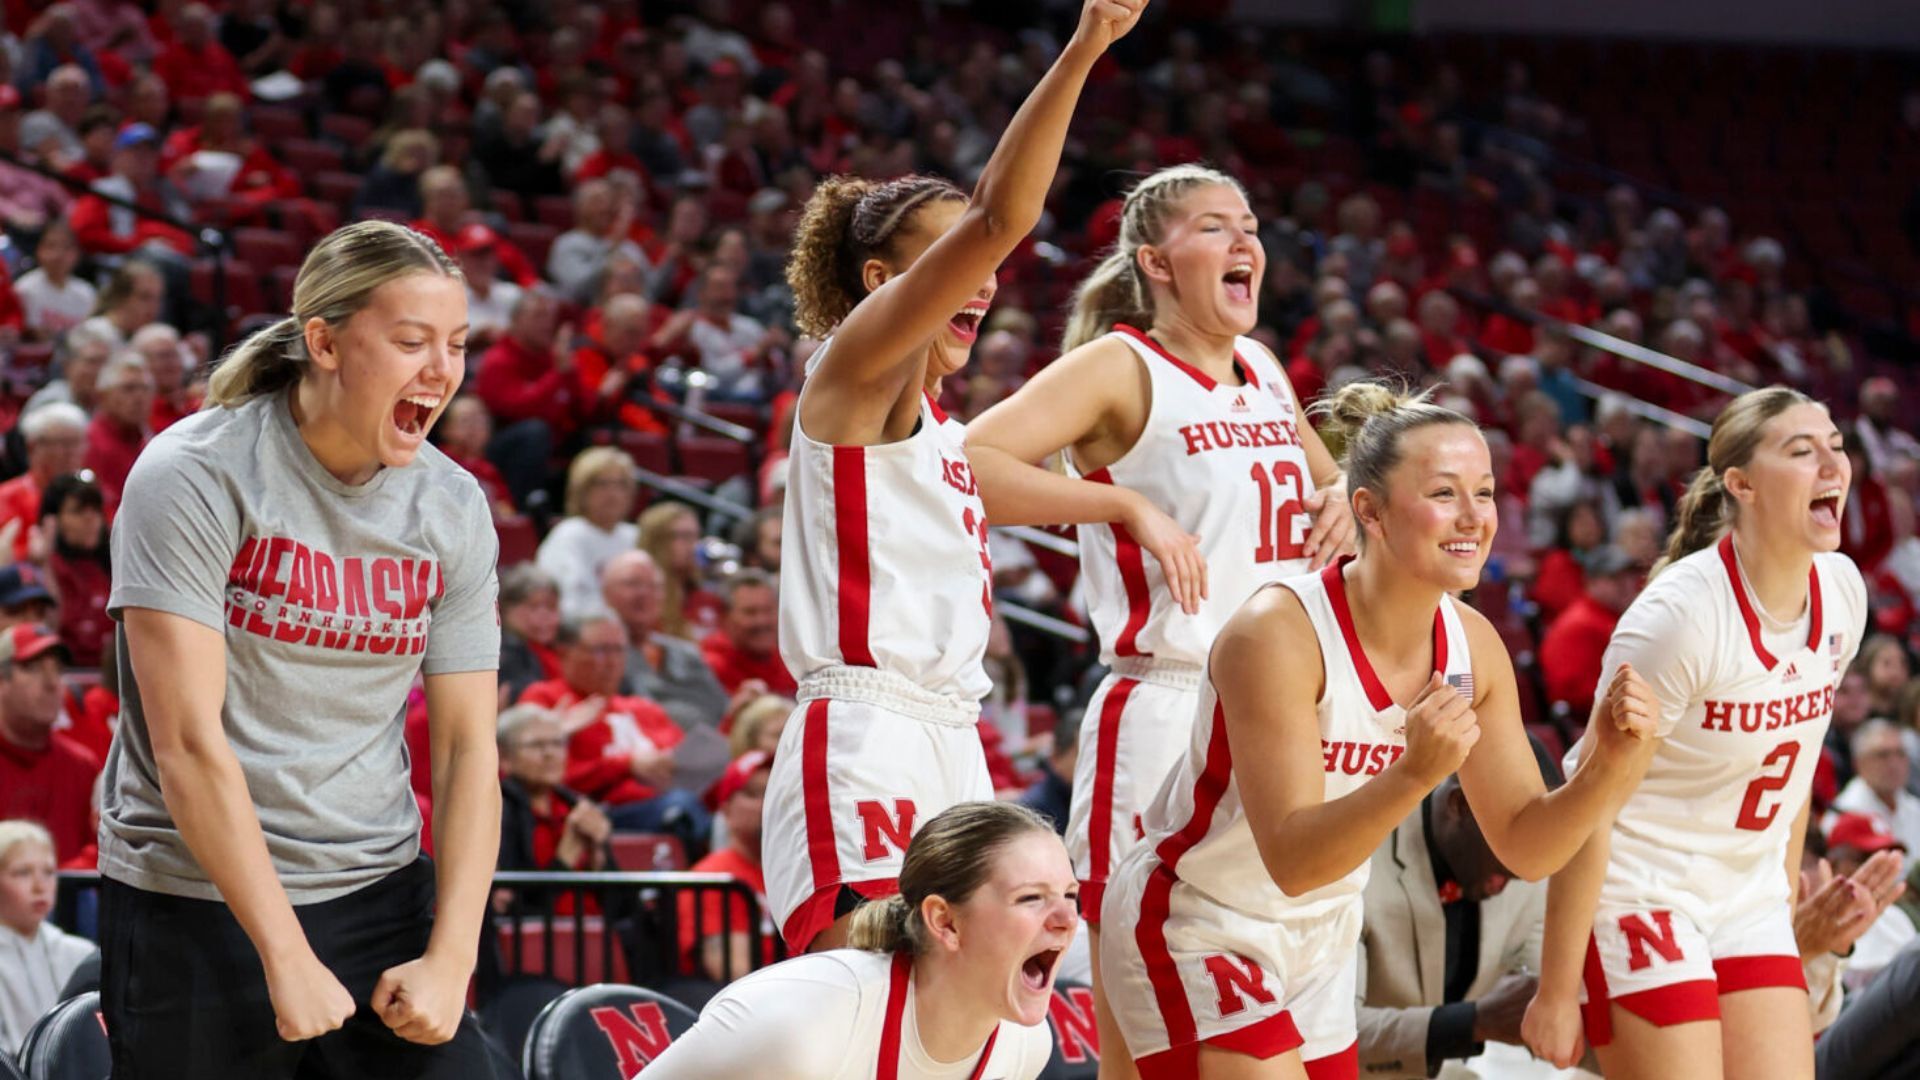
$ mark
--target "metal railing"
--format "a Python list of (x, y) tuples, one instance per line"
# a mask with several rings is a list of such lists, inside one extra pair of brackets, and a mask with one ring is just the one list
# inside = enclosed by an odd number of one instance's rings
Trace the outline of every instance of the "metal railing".
[(640, 466), (634, 466), (634, 478), (643, 486), (675, 499), (687, 502), (716, 515), (738, 521), (750, 520), (757, 511), (735, 501), (714, 495), (694, 485)]

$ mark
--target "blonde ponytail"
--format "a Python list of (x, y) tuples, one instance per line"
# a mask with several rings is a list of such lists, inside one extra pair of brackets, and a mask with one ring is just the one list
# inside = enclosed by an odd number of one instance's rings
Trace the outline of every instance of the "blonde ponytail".
[(1134, 253), (1116, 246), (1076, 289), (1061, 347), (1062, 352), (1070, 351), (1108, 333), (1119, 323), (1151, 323), (1151, 316)]
[(848, 944), (850, 948), (885, 953), (904, 951), (918, 952), (913, 940), (911, 907), (903, 896), (896, 894), (887, 898), (862, 904), (851, 915), (848, 930)]
[(254, 397), (275, 392), (298, 382), (307, 361), (303, 327), (296, 318), (290, 316), (259, 330), (232, 348), (219, 362), (210, 375), (206, 407), (235, 407)]

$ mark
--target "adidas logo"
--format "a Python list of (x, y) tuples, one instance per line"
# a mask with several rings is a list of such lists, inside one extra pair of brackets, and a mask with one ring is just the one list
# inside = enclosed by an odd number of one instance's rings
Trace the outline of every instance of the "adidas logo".
[(1251, 411), (1246, 399), (1245, 392), (1243, 391), (1237, 394), (1231, 406), (1231, 411), (1235, 413), (1243, 413)]
[(1785, 669), (1781, 677), (1782, 682), (1794, 682), (1800, 678), (1796, 663), (1790, 662)]

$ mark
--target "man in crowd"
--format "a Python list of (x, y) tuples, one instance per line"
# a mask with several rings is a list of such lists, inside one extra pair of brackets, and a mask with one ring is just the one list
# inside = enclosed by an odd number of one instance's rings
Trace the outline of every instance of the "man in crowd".
[(673, 788), (676, 749), (685, 735), (655, 702), (619, 693), (629, 644), (624, 625), (610, 614), (600, 614), (564, 621), (555, 642), (561, 657), (561, 678), (532, 684), (519, 701), (559, 711), (570, 737), (565, 784), (602, 804), (617, 831), (668, 832), (680, 837), (690, 853), (704, 848), (711, 819), (694, 794)]
[(1911, 768), (1899, 729), (1888, 720), (1876, 718), (1861, 723), (1850, 741), (1854, 777), (1841, 791), (1833, 802), (1833, 816), (1825, 823), (1831, 831), (1835, 817), (1844, 813), (1865, 814), (1880, 822), (1882, 829), (1909, 851), (1920, 846), (1920, 799), (1905, 789)]
[(700, 644), (708, 666), (730, 695), (751, 679), (761, 680), (769, 692), (790, 697), (798, 692), (797, 682), (787, 669), (778, 651), (778, 590), (772, 578), (759, 570), (741, 570), (724, 582), (723, 591), (725, 609), (721, 625)]
[(1637, 595), (1641, 571), (1622, 548), (1603, 544), (1585, 559), (1585, 592), (1554, 619), (1540, 642), (1539, 660), (1550, 702), (1566, 702), (1575, 723), (1583, 723), (1591, 710), (1606, 646), (1621, 616)]
[(722, 687), (697, 646), (684, 639), (660, 632), (658, 625), (664, 593), (663, 575), (647, 551), (633, 550), (614, 557), (602, 571), (602, 595), (607, 608), (623, 625), (631, 642), (625, 663), (624, 690), (655, 702), (684, 730), (699, 725), (717, 727), (728, 711), (728, 691)]
[(738, 896), (727, 897), (716, 891), (703, 892), (697, 919), (692, 895), (682, 893), (679, 923), (681, 951), (694, 973), (724, 983), (754, 968), (754, 953), (758, 949), (760, 965), (773, 961), (773, 929), (766, 915), (766, 890), (761, 851), (763, 801), (772, 755), (754, 749), (735, 759), (709, 791), (709, 806), (717, 812), (725, 826), (726, 844), (690, 866), (690, 872), (728, 874), (749, 886), (760, 903), (757, 913)]
[(91, 791), (102, 763), (91, 753), (53, 728), (60, 717), (62, 698), (61, 673), (70, 656), (64, 643), (46, 625), (22, 623), (0, 632), (0, 819), (29, 818), (45, 826), (54, 837), (56, 860), (64, 863), (92, 842)]
[(0, 485), (0, 529), (13, 528), (12, 561), (19, 562), (29, 558), (29, 532), (40, 520), (41, 493), (55, 477), (80, 470), (86, 454), (88, 421), (82, 408), (67, 402), (56, 402), (31, 410), (20, 422), (20, 430), (26, 444), (28, 469), (23, 474)]

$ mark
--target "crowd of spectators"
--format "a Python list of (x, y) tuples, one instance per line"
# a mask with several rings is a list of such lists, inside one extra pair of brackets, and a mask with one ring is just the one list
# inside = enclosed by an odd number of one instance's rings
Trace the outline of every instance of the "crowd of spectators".
[[(668, 835), (688, 858), (757, 883), (759, 789), (796, 689), (775, 642), (785, 449), (798, 378), (815, 343), (795, 335), (783, 262), (797, 213), (822, 174), (933, 171), (970, 183), (1013, 109), (1052, 57), (1072, 4), (1000, 5), (987, 12), (853, 0), (389, 4), (371, 0), (138, 4), (117, 0), (7, 0), (0, 49), (0, 429), (7, 431), (0, 513), (0, 815), (46, 822), (60, 866), (89, 865), (94, 781), (115, 720), (107, 536), (127, 470), (147, 440), (198, 407), (218, 342), (285, 307), (304, 241), (356, 216), (401, 220), (436, 240), (467, 275), (472, 325), (466, 383), (434, 437), (484, 484), (501, 530), (503, 869), (608, 867), (623, 832)], [(1165, 33), (1138, 35), (1096, 72), (1046, 220), (1010, 261), (969, 370), (942, 387), (946, 410), (964, 419), (998, 401), (1053, 357), (1070, 289), (1113, 233), (1126, 177), (1202, 158), (1247, 181), (1268, 255), (1260, 328), (1304, 399), (1373, 372), (1442, 384), (1441, 400), (1482, 424), (1499, 470), (1501, 530), (1479, 603), (1516, 655), (1535, 736), (1562, 747), (1583, 725), (1607, 636), (1644, 581), (1725, 391), (1713, 378), (1797, 384), (1835, 404), (1855, 463), (1845, 542), (1873, 587), (1876, 636), (1843, 684), (1815, 798), (1825, 827), (1856, 842), (1864, 819), (1907, 848), (1920, 842), (1920, 689), (1909, 664), (1920, 635), (1920, 443), (1903, 427), (1901, 390), (1839, 325), (1816, 325), (1784, 246), (1721, 212), (1617, 184), (1596, 198), (1555, 187), (1554, 141), (1579, 122), (1534, 91), (1523, 65), (1477, 87), (1446, 56), (1208, 24), (1210, 5), (1165, 3)], [(982, 734), (1001, 793), (1063, 809), (1089, 649), (1001, 621), (988, 654), (998, 691), (983, 710)], [(991, 549), (999, 601), (1079, 622), (1072, 562), (998, 534)], [(757, 949), (744, 940), (679, 943), (690, 969)], [(1698, 366), (1706, 381), (1629, 360), (1634, 345)], [(690, 408), (745, 427), (744, 445), (686, 419)], [(235, 248), (218, 275), (204, 229), (222, 229)], [(679, 473), (683, 500), (636, 478)]]

